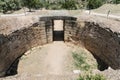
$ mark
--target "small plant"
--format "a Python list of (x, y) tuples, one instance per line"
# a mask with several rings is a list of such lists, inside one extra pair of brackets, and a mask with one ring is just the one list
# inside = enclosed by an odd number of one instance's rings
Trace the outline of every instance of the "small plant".
[(106, 80), (106, 78), (102, 75), (98, 74), (94, 75), (86, 74), (88, 75), (81, 76), (76, 80)]
[(76, 61), (74, 62), (76, 67), (82, 69), (80, 70), (84, 70), (88, 71), (90, 69), (90, 65), (86, 62), (86, 59), (83, 55), (83, 53), (79, 54), (77, 52), (73, 52), (73, 59)]
[[(83, 74), (82, 76), (81, 74), (77, 80), (106, 80), (106, 79), (103, 75), (99, 74), (92, 74), (92, 68), (93, 70), (95, 65), (92, 63), (91, 64), (91, 60), (90, 60), (88, 55), (87, 54), (84, 50), (80, 49), (79, 51), (76, 51), (72, 53), (72, 54), (74, 61), (75, 66), (79, 69), (83, 71), (82, 75)], [(90, 62), (90, 63), (89, 64), (89, 62)]]

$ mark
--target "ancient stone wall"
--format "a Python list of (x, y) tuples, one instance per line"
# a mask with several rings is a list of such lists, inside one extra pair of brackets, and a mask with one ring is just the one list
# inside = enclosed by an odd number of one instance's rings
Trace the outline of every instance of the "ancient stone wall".
[(120, 36), (119, 32), (113, 32), (111, 29), (104, 26), (104, 27), (100, 25), (98, 24), (100, 23), (91, 22), (81, 21), (73, 22), (72, 24), (70, 20), (67, 20), (65, 23), (65, 41), (73, 41), (78, 43), (76, 44), (80, 44), (83, 43), (84, 47), (93, 54), (93, 55), (96, 59), (98, 63), (98, 69), (100, 70), (104, 70), (108, 68), (109, 66), (114, 69), (120, 69)]
[(78, 24), (76, 32), (77, 33), (75, 37), (74, 34), (71, 38), (76, 41), (81, 42), (84, 44), (85, 48), (91, 52), (96, 59), (98, 63), (98, 68), (101, 70), (107, 69), (108, 67), (109, 66), (114, 69), (120, 69), (120, 40), (119, 33), (114, 32), (111, 30), (109, 29), (111, 28), (104, 28), (97, 23), (92, 22), (88, 22), (80, 23), (82, 22), (77, 22)]
[(23, 54), (28, 50), (36, 46), (45, 44), (49, 42), (50, 42), (52, 41), (47, 41), (46, 32), (46, 30), (44, 26), (44, 23), (40, 22), (42, 23), (36, 23), (31, 26), (28, 28), (24, 28), (16, 31), (11, 34), (7, 35), (0, 35), (0, 60), (1, 58), (0, 63), (0, 74), (1, 76), (5, 75), (5, 74), (7, 70), (14, 61), (17, 58)]
[(65, 28), (64, 33), (65, 38), (64, 36), (65, 40), (66, 41), (70, 41), (71, 36), (75, 36), (77, 33), (76, 34), (77, 29), (77, 25), (76, 21), (72, 20), (65, 20), (65, 26), (64, 30)]
[[(48, 21), (43, 21), (45, 26), (43, 27), (45, 27), (46, 35), (46, 39), (47, 43), (52, 42), (53, 42), (53, 24), (52, 20)], [(41, 21), (40, 20), (40, 22), (41, 22)]]

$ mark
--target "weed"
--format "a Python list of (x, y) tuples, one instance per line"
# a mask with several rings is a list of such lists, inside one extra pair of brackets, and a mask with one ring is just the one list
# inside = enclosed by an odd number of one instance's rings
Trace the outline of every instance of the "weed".
[(90, 66), (86, 61), (86, 57), (83, 56), (84, 53), (79, 54), (76, 52), (71, 53), (74, 55), (72, 55), (74, 60), (75, 60), (74, 63), (76, 67), (81, 69), (82, 70), (87, 70), (87, 72), (90, 68)]
[(85, 75), (81, 76), (83, 75), (79, 76), (80, 77), (76, 80), (106, 80), (106, 79), (103, 75), (97, 74), (93, 75), (89, 74)]

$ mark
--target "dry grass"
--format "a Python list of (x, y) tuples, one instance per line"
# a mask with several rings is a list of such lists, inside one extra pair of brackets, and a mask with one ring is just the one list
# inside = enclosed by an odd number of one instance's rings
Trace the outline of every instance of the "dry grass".
[(120, 4), (115, 5), (117, 4), (106, 4), (104, 5), (97, 9), (96, 9), (92, 11), (97, 12), (107, 14), (108, 11), (110, 10), (111, 11), (110, 14), (117, 15), (119, 15), (120, 17)]
[(19, 16), (21, 17), (17, 16), (19, 17), (1, 17), (0, 20), (0, 34), (9, 34), (13, 32), (22, 28), (28, 27), (32, 25), (34, 23), (38, 21), (38, 18), (31, 16)]

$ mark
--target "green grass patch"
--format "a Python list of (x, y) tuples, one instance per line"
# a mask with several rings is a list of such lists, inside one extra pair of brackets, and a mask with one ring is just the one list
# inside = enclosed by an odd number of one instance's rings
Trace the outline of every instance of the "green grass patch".
[(97, 74), (94, 75), (88, 74), (87, 75), (83, 75), (79, 76), (80, 77), (76, 80), (106, 80), (106, 79), (103, 75)]
[(72, 51), (73, 60), (74, 58), (74, 63), (75, 67), (83, 72), (84, 73), (80, 74), (79, 78), (76, 80), (106, 80), (106, 79), (103, 75), (99, 74), (93, 74), (92, 70), (97, 69), (97, 64), (94, 60), (93, 56), (89, 53), (82, 49), (78, 49), (80, 50), (77, 50), (73, 52)]
[(90, 65), (86, 62), (86, 58), (83, 54), (85, 53), (83, 52), (80, 53), (80, 54), (76, 52), (73, 52), (72, 54), (74, 61), (75, 66), (81, 70), (89, 71), (88, 70), (90, 69)]

